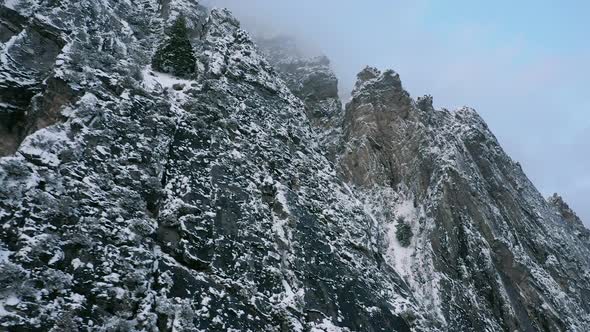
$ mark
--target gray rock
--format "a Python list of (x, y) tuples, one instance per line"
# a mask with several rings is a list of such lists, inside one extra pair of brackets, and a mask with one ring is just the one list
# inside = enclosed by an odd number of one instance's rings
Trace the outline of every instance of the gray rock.
[[(70, 98), (71, 93), (60, 91), (59, 100), (50, 100), (52, 92), (57, 89), (58, 80), (50, 79), (52, 69), (58, 55), (65, 44), (64, 35), (59, 29), (36, 18), (28, 19), (14, 10), (0, 6), (0, 40), (3, 44), (2, 55), (0, 59), (0, 136), (4, 139), (0, 140), (0, 156), (14, 153), (22, 140), (33, 131), (56, 122), (60, 116), (54, 112)], [(40, 95), (41, 91), (48, 91), (46, 95)], [(35, 119), (26, 119), (33, 116)]]
[(330, 160), (334, 161), (340, 150), (339, 142), (342, 130), (342, 123), (344, 114), (338, 92), (338, 81), (335, 74), (330, 67), (330, 60), (323, 55), (310, 57), (299, 49), (294, 39), (286, 36), (279, 37), (258, 39), (258, 43), (268, 60), (276, 69), (291, 91), (304, 102), (306, 113), (321, 149)]
[[(395, 72), (366, 68), (360, 73), (350, 103), (342, 110), (336, 79), (325, 57), (307, 58), (287, 39), (259, 41), (262, 53), (228, 10), (208, 10), (192, 0), (68, 1), (17, 0), (12, 10), (0, 6), (0, 43), (9, 56), (0, 66), (0, 125), (0, 237), (0, 327), (9, 331), (228, 331), (583, 331), (590, 323), (590, 235), (567, 205), (556, 197), (547, 202), (503, 150), (476, 111), (466, 108), (453, 112), (435, 110), (430, 96), (412, 100)], [(150, 71), (150, 60), (165, 31), (181, 13), (186, 18), (199, 76), (185, 79)]]
[(176, 83), (172, 85), (172, 87), (174, 90), (181, 91), (185, 88), (186, 85), (181, 83)]
[(563, 199), (561, 196), (556, 193), (547, 199), (547, 202), (556, 209), (560, 216), (567, 222), (583, 227), (583, 223), (581, 220), (576, 214)]
[[(14, 154), (0, 159), (0, 278), (1, 327), (11, 330), (148, 330), (271, 331), (306, 330), (331, 326), (352, 330), (407, 331), (432, 326), (397, 273), (382, 262), (383, 254), (377, 246), (373, 221), (319, 150), (302, 101), (293, 95), (228, 11), (189, 14), (203, 19), (193, 25), (202, 27), (191, 41), (201, 70), (188, 95), (173, 88), (181, 79), (149, 70), (150, 55), (170, 20), (162, 14), (156, 1), (145, 1), (139, 6), (114, 1), (62, 1), (58, 4), (36, 3), (37, 13), (73, 36), (57, 57), (65, 62), (50, 69), (49, 75), (65, 83), (50, 90), (49, 84), (40, 87), (43, 96), (68, 96), (68, 86), (77, 96), (60, 106), (49, 102), (64, 119), (29, 134)], [(166, 13), (196, 10), (182, 1), (166, 1)]]
[[(430, 96), (413, 101), (402, 87), (398, 75), (390, 71), (381, 73), (369, 68), (361, 72), (351, 101), (346, 108), (343, 140), (346, 150), (340, 158), (340, 168), (345, 180), (358, 189), (357, 193), (373, 213), (382, 232), (386, 263), (391, 265), (411, 287), (414, 296), (439, 318), (444, 330), (461, 331), (473, 330), (546, 331), (583, 330), (590, 322), (588, 299), (590, 268), (590, 248), (585, 231), (569, 226), (575, 222), (574, 214), (555, 198), (547, 203), (524, 174), (521, 168), (506, 155), (480, 116), (472, 109), (464, 108), (454, 112), (434, 110)], [(414, 235), (409, 248), (404, 250), (392, 235), (401, 217), (411, 225)]]

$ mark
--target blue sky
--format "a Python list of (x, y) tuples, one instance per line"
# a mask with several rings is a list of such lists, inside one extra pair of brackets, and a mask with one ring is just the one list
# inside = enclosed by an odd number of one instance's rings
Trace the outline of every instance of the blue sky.
[(555, 192), (560, 193), (584, 220), (590, 226), (590, 90), (590, 1), (554, 1), (380, 0), (351, 1), (345, 0), (209, 0), (204, 3), (230, 8), (243, 21), (246, 28), (271, 33), (284, 33), (296, 36), (309, 51), (325, 53), (331, 59), (344, 93), (351, 89), (357, 72), (366, 65), (393, 69), (399, 73), (407, 90), (415, 97), (425, 94), (434, 95), (435, 106), (452, 109), (465, 105), (475, 108), (482, 115), (512, 158), (520, 162), (529, 176), (545, 196)]

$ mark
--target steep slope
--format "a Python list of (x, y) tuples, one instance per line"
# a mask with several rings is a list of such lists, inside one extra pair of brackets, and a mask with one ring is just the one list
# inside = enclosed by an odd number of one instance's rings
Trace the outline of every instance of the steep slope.
[(58, 29), (45, 23), (37, 17), (28, 18), (9, 8), (2, 6), (0, 10), (0, 132), (2, 139), (0, 143), (0, 157), (14, 152), (24, 137), (36, 130), (55, 122), (58, 117), (57, 110), (71, 94), (60, 80), (54, 79), (47, 79), (60, 51), (65, 45), (64, 34)]
[[(100, 331), (301, 331), (342, 330), (393, 331), (426, 330), (430, 324), (399, 275), (385, 263), (376, 239), (376, 224), (320, 151), (301, 100), (294, 96), (227, 11), (207, 11), (193, 1), (81, 1), (9, 1), (23, 23), (37, 20), (63, 38), (31, 87), (15, 84), (13, 88), (45, 101), (46, 96), (69, 96), (56, 103), (22, 103), (17, 109), (55, 114), (54, 120), (37, 127), (23, 140), (18, 137), (6, 152), (17, 152), (0, 159), (0, 324), (5, 330)], [(197, 63), (197, 73), (182, 79), (150, 70), (150, 59), (166, 30), (181, 13), (186, 19)], [(27, 23), (12, 27), (10, 40), (28, 40)], [(21, 52), (17, 43), (3, 42), (4, 53)], [(51, 80), (59, 81), (66, 94), (50, 89)], [(12, 70), (2, 69), (2, 76), (14, 77)], [(25, 127), (33, 122), (22, 118)]]
[[(342, 173), (371, 207), (382, 228), (382, 236), (389, 249), (386, 259), (410, 284), (418, 300), (438, 314), (447, 330), (460, 331), (584, 331), (590, 324), (590, 244), (583, 231), (573, 231), (571, 213), (561, 216), (541, 196), (524, 174), (521, 168), (506, 155), (482, 119), (471, 109), (466, 108), (453, 112), (434, 110), (429, 96), (413, 101), (402, 87), (399, 76), (392, 71), (380, 72), (372, 67), (359, 73), (352, 100), (346, 107), (343, 142), (347, 147), (340, 159)], [(395, 232), (399, 223), (409, 224), (414, 235), (408, 248), (401, 246)]]
[(304, 103), (307, 116), (311, 123), (314, 134), (320, 144), (320, 148), (330, 160), (334, 160), (340, 149), (339, 140), (342, 130), (343, 113), (342, 106), (338, 93), (338, 79), (330, 67), (330, 60), (325, 56), (310, 56), (299, 48), (295, 39), (287, 36), (279, 36), (271, 38), (261, 38), (256, 41), (271, 65), (276, 68), (281, 77), (295, 96), (299, 97)]
[[(368, 67), (359, 73), (352, 100), (341, 115), (326, 115), (327, 120), (340, 119), (328, 141), (334, 146), (342, 177), (364, 201), (369, 211), (376, 219), (387, 262), (411, 284), (418, 301), (438, 316), (445, 329), (460, 330), (583, 330), (588, 323), (589, 232), (561, 197), (554, 195), (546, 203), (521, 170), (502, 150), (494, 136), (474, 110), (465, 108), (456, 112), (434, 110), (430, 95), (413, 101), (402, 86), (398, 75), (391, 71), (382, 72)], [(313, 71), (315, 61), (299, 53), (292, 40), (275, 39), (261, 42), (271, 62), (281, 71), (295, 91), (308, 87), (320, 86), (325, 80), (299, 74)], [(400, 226), (408, 227), (415, 236), (407, 247), (397, 233)], [(315, 131), (325, 132), (324, 127), (316, 122)], [(320, 72), (331, 72), (326, 61)]]
[[(477, 112), (467, 108), (453, 112), (433, 109), (431, 96), (412, 100), (395, 72), (364, 68), (344, 111), (338, 98), (337, 80), (326, 57), (308, 58), (288, 39), (257, 40), (262, 52), (227, 10), (208, 10), (193, 0), (68, 1), (10, 0), (0, 7), (0, 157), (0, 330), (13, 331), (449, 331), (585, 331), (590, 324), (590, 233), (558, 195), (545, 201), (520, 169), (504, 152)], [(181, 78), (151, 69), (152, 57), (183, 16), (196, 65), (193, 72)]]

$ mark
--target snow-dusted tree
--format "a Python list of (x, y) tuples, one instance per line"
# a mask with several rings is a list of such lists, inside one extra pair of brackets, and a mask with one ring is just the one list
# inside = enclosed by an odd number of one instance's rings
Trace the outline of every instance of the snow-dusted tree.
[(193, 53), (192, 46), (189, 40), (188, 35), (185, 18), (180, 15), (176, 20), (167, 34), (167, 38), (158, 48), (152, 60), (152, 66), (154, 70), (169, 73), (178, 76), (188, 76), (195, 72), (196, 59)]
[(411, 226), (406, 223), (404, 218), (400, 217), (396, 226), (396, 237), (402, 247), (408, 247), (410, 244), (411, 239), (413, 235), (412, 231)]

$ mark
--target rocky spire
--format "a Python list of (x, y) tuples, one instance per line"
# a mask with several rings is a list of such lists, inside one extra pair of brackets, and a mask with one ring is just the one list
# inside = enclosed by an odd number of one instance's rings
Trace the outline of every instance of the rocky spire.
[(561, 217), (567, 222), (578, 225), (583, 226), (582, 220), (575, 213), (563, 199), (561, 196), (555, 193), (547, 199), (548, 203), (555, 208)]
[(311, 56), (299, 48), (295, 39), (287, 36), (276, 36), (271, 38), (261, 38), (257, 41), (269, 62), (277, 71), (292, 92), (304, 102), (307, 116), (316, 133), (319, 145), (329, 159), (334, 160), (340, 148), (339, 144), (343, 117), (342, 104), (339, 97), (338, 80), (330, 65), (330, 60), (324, 55)]
[[(520, 167), (507, 156), (483, 120), (474, 109), (465, 107), (453, 112), (433, 109), (431, 96), (413, 101), (403, 88), (399, 76), (392, 71), (381, 72), (369, 67), (361, 71), (351, 100), (346, 107), (343, 141), (346, 150), (338, 159), (343, 178), (354, 187), (383, 231), (382, 242), (386, 248), (385, 261), (404, 277), (421, 303), (428, 303), (427, 309), (444, 324), (445, 330), (557, 330), (578, 329), (590, 323), (586, 310), (585, 290), (590, 284), (586, 276), (590, 273), (590, 249), (585, 232), (572, 232), (533, 186)], [(412, 238), (398, 236), (399, 229), (408, 228)], [(570, 210), (562, 207), (563, 215), (575, 220)], [(585, 317), (575, 322), (569, 317)]]

